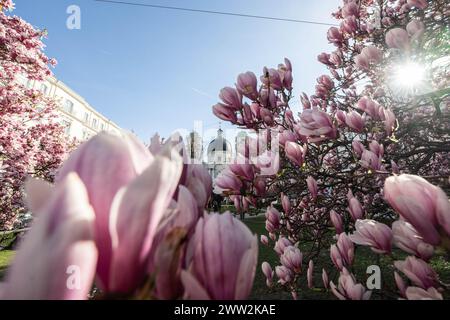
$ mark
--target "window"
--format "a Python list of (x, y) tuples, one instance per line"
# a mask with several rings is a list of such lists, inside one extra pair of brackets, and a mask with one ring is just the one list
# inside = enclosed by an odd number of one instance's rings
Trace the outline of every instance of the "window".
[(67, 121), (68, 120), (63, 120), (62, 123), (63, 127), (65, 128), (64, 131), (66, 135), (70, 135), (71, 122)]
[(102, 132), (103, 131), (105, 130), (105, 124), (103, 123), (102, 122), (100, 127)]
[(48, 86), (45, 84), (41, 84), (40, 91), (45, 95), (49, 94), (48, 93)]
[(82, 138), (82, 140), (88, 140), (90, 135), (89, 136), (89, 132), (85, 129), (83, 129)]
[(66, 99), (64, 108), (66, 112), (71, 113), (73, 112), (73, 102), (69, 100), (67, 100)]
[(96, 129), (98, 124), (98, 120), (97, 119), (93, 119), (92, 122), (92, 126), (95, 130)]
[(83, 121), (86, 123), (90, 122), (89, 121), (89, 114), (90, 113), (86, 112), (85, 111)]

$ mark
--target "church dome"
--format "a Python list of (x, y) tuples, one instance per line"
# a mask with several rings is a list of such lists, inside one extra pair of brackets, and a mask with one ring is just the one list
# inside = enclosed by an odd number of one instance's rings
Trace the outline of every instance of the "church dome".
[(227, 153), (232, 151), (232, 146), (230, 142), (223, 137), (223, 131), (219, 128), (217, 137), (210, 142), (207, 150), (208, 154), (210, 154), (216, 152), (227, 152)]

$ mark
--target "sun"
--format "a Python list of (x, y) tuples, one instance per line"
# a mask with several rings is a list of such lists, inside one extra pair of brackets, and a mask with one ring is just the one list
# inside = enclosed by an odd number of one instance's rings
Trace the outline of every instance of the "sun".
[(426, 80), (426, 68), (422, 65), (415, 62), (410, 61), (398, 65), (393, 68), (392, 73), (390, 77), (390, 81), (392, 89), (397, 93), (401, 95), (409, 95), (420, 94), (427, 87)]

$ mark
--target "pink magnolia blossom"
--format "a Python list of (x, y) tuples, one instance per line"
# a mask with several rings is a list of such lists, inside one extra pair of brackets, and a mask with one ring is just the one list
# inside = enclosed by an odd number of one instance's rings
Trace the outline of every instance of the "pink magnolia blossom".
[[(92, 138), (77, 149), (66, 162), (59, 172), (58, 181), (63, 179), (72, 172), (76, 172), (85, 186), (96, 217), (95, 222), (96, 245), (99, 251), (99, 261), (97, 265), (97, 282), (102, 289), (108, 292), (130, 293), (140, 283), (145, 275), (147, 259), (157, 227), (174, 193), (180, 179), (182, 168), (181, 158), (175, 153), (169, 153), (170, 159), (163, 153), (154, 157), (138, 140), (131, 136), (120, 138), (106, 133), (102, 133)], [(108, 166), (103, 165), (108, 162)]]
[(254, 182), (254, 186), (256, 194), (261, 196), (265, 194), (266, 190), (266, 183), (264, 178), (262, 177), (257, 177)]
[(361, 158), (360, 162), (361, 166), (367, 169), (377, 171), (381, 169), (381, 162), (382, 160), (380, 156), (379, 156), (375, 153), (369, 150), (364, 150), (361, 156)]
[(406, 30), (411, 38), (415, 40), (421, 38), (425, 30), (425, 28), (424, 24), (420, 20), (414, 19), (413, 18), (406, 26)]
[(341, 46), (343, 41), (343, 37), (342, 34), (339, 29), (335, 27), (331, 27), (328, 31), (327, 33), (327, 37), (329, 42), (332, 43), (337, 46)]
[(259, 169), (261, 174), (270, 175), (274, 175), (278, 173), (280, 166), (280, 156), (278, 152), (273, 151), (269, 150), (264, 151), (264, 152), (257, 156), (255, 166)]
[(307, 109), (302, 112), (300, 119), (300, 125), (299, 134), (309, 137), (311, 142), (319, 142), (328, 139), (334, 139), (336, 136), (336, 129), (333, 124), (330, 116), (326, 113), (320, 110), (316, 109)]
[(450, 204), (444, 191), (438, 187), (431, 184), (421, 177), (413, 175), (403, 174), (402, 175), (389, 177), (385, 182), (384, 187), (384, 195), (386, 200), (394, 209), (398, 213), (408, 222), (413, 226), (424, 240), (426, 242), (432, 245), (438, 245), (441, 241), (440, 230), (450, 236)]
[(260, 113), (261, 119), (266, 125), (271, 126), (274, 124), (274, 121), (272, 112), (268, 109), (263, 107), (263, 108), (260, 109)]
[(284, 237), (280, 237), (275, 244), (274, 249), (276, 253), (280, 256), (283, 254), (286, 248), (293, 245), (291, 241), (288, 239)]
[(221, 103), (219, 103), (213, 106), (213, 113), (219, 118), (223, 120), (228, 121), (235, 123), (237, 120), (237, 118), (234, 110), (228, 106)]
[(381, 50), (374, 46), (370, 46), (363, 48), (363, 49), (360, 54), (358, 54), (355, 58), (355, 65), (361, 69), (368, 70), (371, 64), (375, 64), (381, 61), (383, 54)]
[(253, 165), (248, 163), (245, 163), (245, 161), (238, 157), (235, 161), (228, 166), (229, 170), (235, 175), (244, 179), (248, 181), (252, 181), (254, 178), (255, 174)]
[(392, 230), (386, 225), (377, 221), (368, 219), (362, 220), (358, 219), (355, 224), (356, 231), (353, 234), (349, 236), (352, 241), (357, 244), (366, 246), (370, 246), (373, 251), (377, 253), (384, 254), (391, 252), (392, 242)]
[(353, 140), (352, 144), (352, 148), (355, 154), (360, 157), (365, 149), (364, 145), (358, 140)]
[(369, 68), (369, 60), (366, 56), (362, 54), (359, 54), (354, 57), (355, 64), (359, 69), (368, 70)]
[(21, 245), (7, 274), (6, 281), (2, 286), (1, 299), (87, 299), (95, 273), (95, 268), (97, 261), (97, 249), (94, 242), (94, 212), (89, 203), (87, 191), (80, 179), (75, 173), (71, 173), (60, 182), (53, 190), (38, 180), (29, 182), (28, 188), (29, 196), (40, 201), (33, 201), (33, 210), (39, 217)]
[(356, 197), (355, 198), (351, 192), (349, 192), (348, 199), (348, 210), (353, 220), (355, 221), (362, 218), (364, 215), (363, 207), (362, 206), (358, 199)]
[(337, 110), (335, 115), (337, 120), (340, 125), (345, 124), (346, 120), (346, 116), (345, 112), (344, 112), (341, 110)]
[(287, 246), (284, 251), (280, 258), (280, 263), (281, 261), (282, 265), (296, 273), (297, 273), (301, 272), (303, 255), (300, 250), (296, 247), (291, 245), (292, 246)]
[(307, 272), (307, 276), (308, 288), (310, 288), (310, 289), (314, 287), (313, 278), (314, 265), (313, 260), (310, 260), (308, 266)]
[(418, 287), (408, 287), (405, 292), (405, 295), (408, 300), (443, 300), (443, 297), (441, 293), (435, 288), (431, 287), (426, 290), (422, 288)]
[(332, 63), (335, 67), (339, 67), (341, 66), (343, 62), (342, 59), (341, 54), (338, 50), (338, 52), (332, 53), (330, 56), (330, 60), (329, 58), (330, 63)]
[(275, 69), (271, 68), (269, 69), (265, 68), (265, 71), (263, 76), (261, 76), (261, 81), (265, 86), (273, 88), (275, 90), (280, 90), (283, 86), (281, 77), (279, 71)]
[(219, 188), (233, 192), (239, 192), (242, 186), (242, 182), (237, 176), (233, 174), (229, 168), (225, 170), (224, 170), (220, 173), (216, 179), (215, 183)]
[(330, 55), (327, 53), (322, 53), (318, 55), (317, 60), (322, 63), (326, 65), (330, 64)]
[(289, 90), (292, 90), (292, 86), (293, 80), (292, 71), (287, 71), (283, 73), (282, 82), (283, 80), (283, 87), (284, 87)]
[(186, 172), (186, 181), (183, 183), (193, 195), (198, 206), (200, 211), (203, 211), (211, 195), (212, 191), (212, 179), (207, 170), (202, 165), (198, 164), (192, 164), (187, 167)]
[(185, 297), (191, 299), (213, 299), (217, 300), (230, 299), (244, 299), (250, 294), (256, 269), (258, 248), (257, 239), (243, 223), (232, 217), (231, 213), (206, 215), (198, 221), (193, 238), (189, 242), (186, 258), (188, 269), (181, 272), (181, 277), (185, 290)]
[(391, 167), (392, 173), (399, 174), (400, 174), (400, 169), (395, 161), (391, 160)]
[(253, 72), (247, 71), (249, 72), (242, 73), (238, 75), (236, 86), (237, 89), (240, 94), (252, 100), (256, 100), (258, 97), (257, 84), (257, 80), (256, 76)]
[(338, 237), (338, 239), (336, 245), (337, 248), (345, 265), (347, 266), (351, 266), (353, 262), (354, 256), (354, 246), (348, 235), (344, 233), (341, 233)]
[(427, 0), (407, 0), (407, 4), (412, 7), (415, 7), (423, 10), (423, 9), (427, 8), (428, 4)]
[(402, 250), (410, 254), (413, 254), (422, 259), (427, 261), (433, 256), (434, 252), (433, 246), (423, 241), (422, 237), (420, 236), (411, 224), (403, 220), (397, 220), (392, 225), (393, 237), (393, 241), (395, 245)]
[(278, 282), (283, 285), (292, 281), (294, 276), (293, 272), (288, 268), (284, 266), (276, 266), (275, 268), (275, 272), (279, 280)]
[(334, 88), (334, 83), (330, 76), (326, 75), (321, 75), (317, 80), (318, 84), (322, 85), (328, 90), (330, 90)]
[(337, 241), (336, 245), (332, 245), (330, 249), (330, 256), (333, 263), (340, 271), (346, 266), (348, 267), (352, 265), (354, 257), (354, 244), (350, 239), (345, 233), (341, 233), (338, 237), (338, 241)]
[(395, 28), (390, 30), (386, 33), (385, 40), (388, 47), (393, 48), (405, 50), (409, 49), (410, 43), (409, 37), (407, 31), (401, 28)]
[(266, 278), (266, 284), (269, 288), (272, 284), (273, 276), (274, 276), (274, 272), (272, 268), (268, 262), (264, 261), (262, 264), (261, 269), (262, 267), (262, 271)]
[(394, 278), (396, 285), (399, 290), (401, 296), (404, 297), (405, 297), (405, 294), (407, 286), (406, 285), (402, 277), (395, 271), (394, 272)]
[(330, 213), (330, 219), (336, 231), (336, 234), (339, 234), (343, 232), (344, 230), (343, 225), (343, 221), (341, 215), (336, 212), (337, 211), (331, 210)]
[(368, 58), (371, 63), (376, 63), (380, 62), (383, 56), (383, 52), (378, 48), (374, 46), (367, 46), (362, 49), (361, 53)]
[(350, 273), (344, 268), (341, 272), (339, 278), (337, 287), (331, 280), (330, 284), (331, 290), (336, 297), (340, 300), (366, 300), (370, 299), (371, 291), (367, 291), (362, 284), (356, 283), (355, 279), (351, 273)]
[(278, 71), (280, 75), (282, 82), (282, 86), (288, 90), (292, 90), (292, 84), (293, 80), (292, 71), (292, 65), (290, 60), (286, 58), (284, 60), (284, 64), (279, 64), (278, 67)]
[(295, 142), (288, 141), (287, 143), (286, 141), (285, 150), (287, 158), (297, 165), (301, 167), (305, 159), (306, 155), (306, 146), (304, 147)]
[(355, 16), (348, 16), (342, 21), (341, 26), (341, 30), (349, 34), (351, 34), (355, 33), (358, 29), (358, 22)]
[(297, 141), (297, 137), (295, 133), (290, 130), (284, 130), (280, 133), (279, 138), (280, 145), (287, 147), (286, 146), (286, 144), (289, 142), (293, 142)]
[(354, 1), (349, 1), (343, 6), (342, 11), (342, 15), (345, 19), (346, 18), (350, 16), (354, 16), (358, 17), (359, 15), (359, 8), (356, 2)]
[(219, 96), (225, 105), (232, 109), (236, 111), (241, 109), (242, 107), (242, 97), (240, 93), (235, 89), (230, 87), (226, 87), (222, 89), (221, 90)]
[(380, 105), (375, 101), (365, 96), (358, 100), (357, 107), (358, 109), (363, 111), (367, 114), (373, 119), (378, 119), (380, 116)]
[(311, 103), (309, 98), (307, 94), (303, 92), (302, 93), (300, 97), (300, 100), (304, 109), (311, 109)]
[(291, 204), (288, 196), (282, 193), (281, 196), (281, 200), (283, 209), (286, 215), (288, 215), (290, 213), (291, 209)]
[(377, 140), (372, 140), (369, 144), (369, 150), (376, 154), (377, 156), (381, 158), (384, 154), (384, 146), (376, 141)]
[(267, 236), (263, 235), (260, 236), (260, 241), (262, 244), (267, 245), (269, 244), (269, 240)]
[(384, 121), (385, 129), (386, 134), (389, 136), (391, 135), (395, 127), (396, 123), (396, 119), (395, 115), (390, 109), (380, 108), (379, 115), (380, 113), (380, 118)]
[(268, 109), (271, 109), (276, 107), (277, 103), (277, 97), (275, 93), (275, 91), (273, 87), (268, 87), (270, 88), (264, 88), (259, 91), (259, 101), (262, 106)]
[(424, 261), (418, 258), (412, 256), (408, 256), (404, 261), (395, 261), (394, 263), (395, 267), (405, 275), (409, 279), (416, 285), (424, 289), (437, 286), (438, 284), (437, 275), (435, 271)]
[(364, 128), (365, 122), (364, 120), (358, 112), (353, 110), (345, 115), (345, 122), (348, 127), (357, 132), (362, 132)]
[(269, 206), (266, 211), (265, 215), (266, 219), (266, 230), (269, 232), (273, 232), (279, 228), (280, 226), (281, 213), (275, 208), (273, 206)]
[(324, 269), (322, 269), (322, 283), (323, 281), (324, 288), (328, 289), (329, 287), (329, 279), (327, 271)]

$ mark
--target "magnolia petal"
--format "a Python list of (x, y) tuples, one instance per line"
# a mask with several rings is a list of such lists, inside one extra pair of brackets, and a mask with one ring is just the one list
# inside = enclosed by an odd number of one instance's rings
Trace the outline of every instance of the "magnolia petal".
[(185, 291), (185, 295), (188, 299), (199, 300), (209, 300), (211, 299), (206, 290), (205, 289), (192, 274), (184, 270), (181, 273), (181, 280), (183, 284)]

